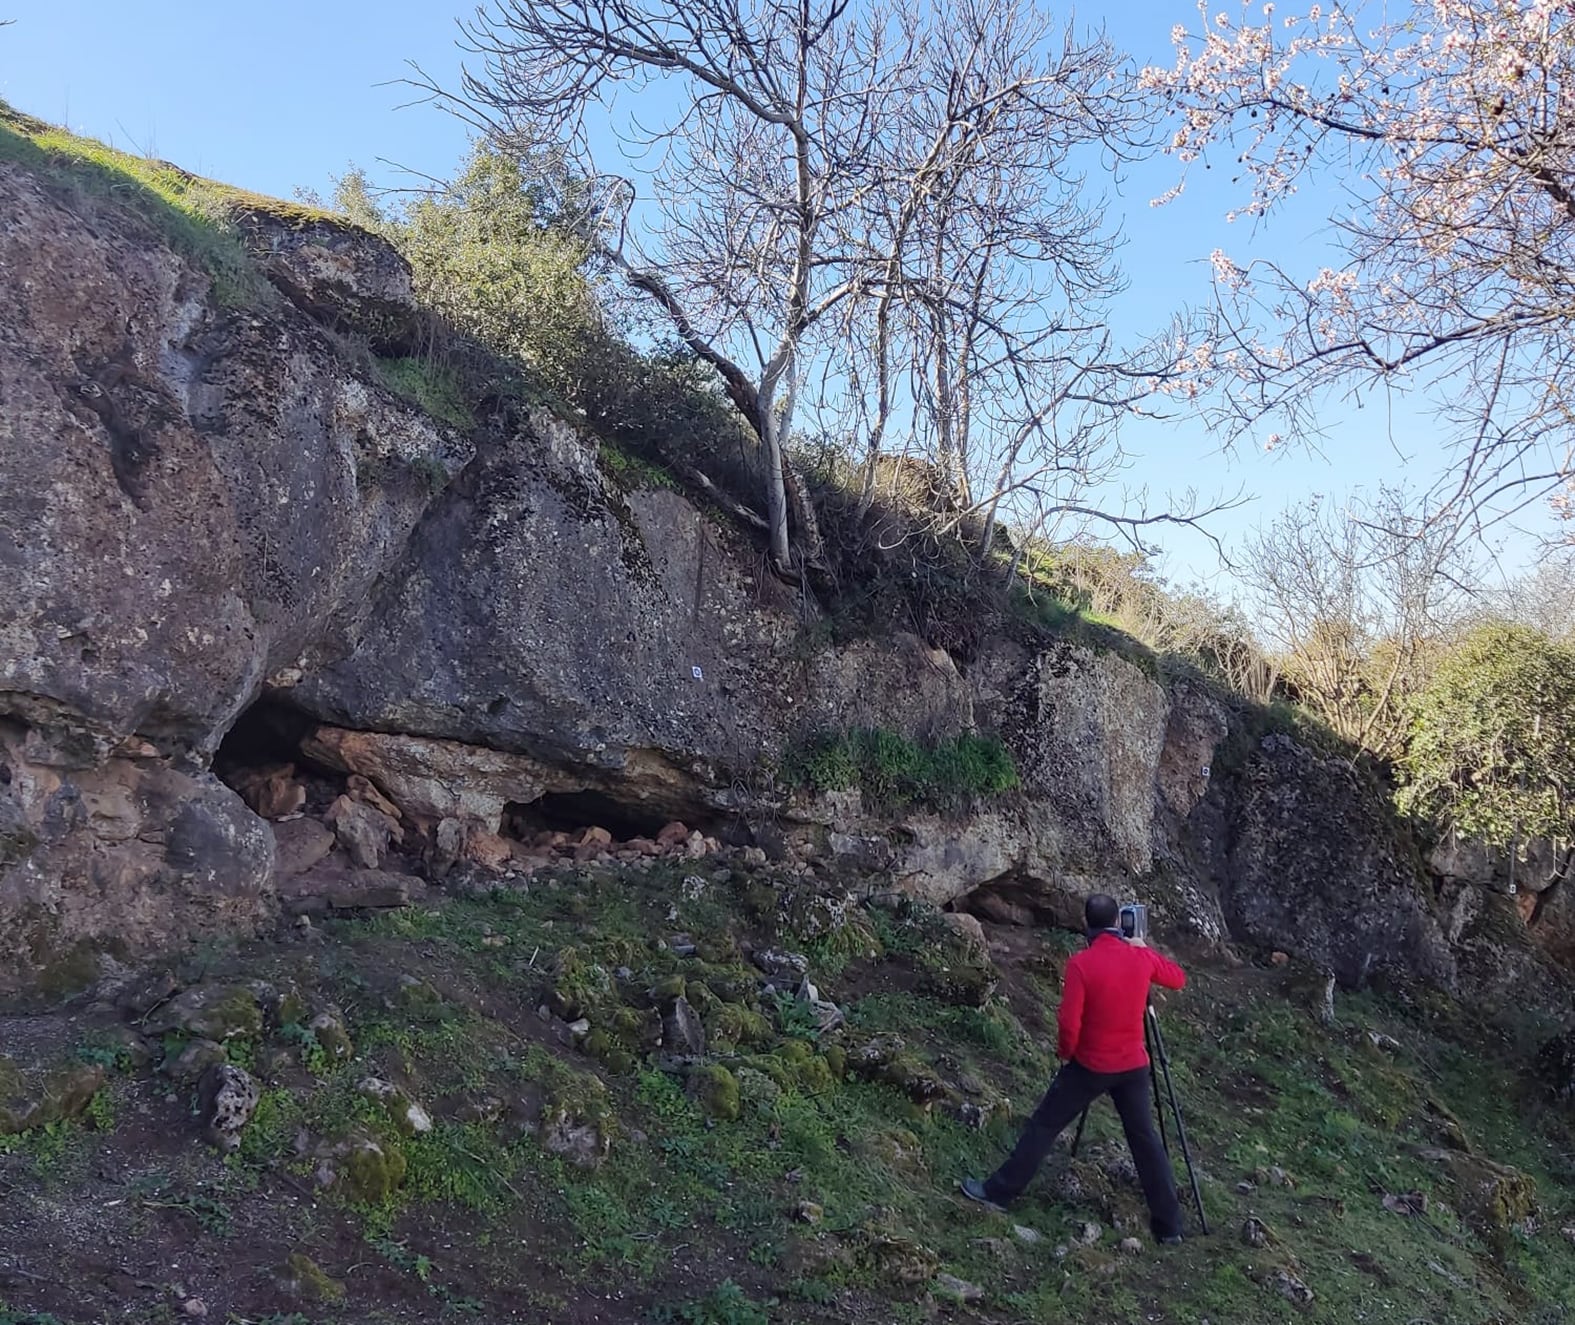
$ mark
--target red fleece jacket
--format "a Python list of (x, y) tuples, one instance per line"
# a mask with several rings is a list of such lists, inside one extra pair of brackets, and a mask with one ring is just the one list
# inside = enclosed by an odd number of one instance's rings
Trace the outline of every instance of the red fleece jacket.
[(1074, 1060), (1093, 1073), (1121, 1073), (1149, 1065), (1144, 1032), (1144, 1016), (1152, 983), (1178, 990), (1184, 987), (1186, 976), (1177, 964), (1146, 947), (1134, 946), (1113, 933), (1102, 933), (1083, 951), (1073, 956), (1067, 964), (1058, 1016), (1058, 1056), (1064, 1060)]

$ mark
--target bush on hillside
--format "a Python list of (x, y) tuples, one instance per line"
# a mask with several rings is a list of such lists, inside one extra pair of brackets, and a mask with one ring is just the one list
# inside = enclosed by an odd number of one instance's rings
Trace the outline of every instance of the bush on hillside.
[(1497, 846), (1535, 838), (1567, 840), (1575, 830), (1575, 651), (1532, 628), (1501, 623), (1479, 627), (1445, 658), (1413, 703), (1409, 743), (1398, 765), (1403, 782), (1398, 799), (1402, 810), (1429, 818), (1436, 827)]

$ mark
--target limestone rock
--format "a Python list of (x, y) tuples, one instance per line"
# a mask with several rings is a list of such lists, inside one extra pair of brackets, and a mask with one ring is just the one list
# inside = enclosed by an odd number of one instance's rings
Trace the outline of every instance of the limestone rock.
[(552, 767), (528, 756), (510, 754), (457, 741), (323, 726), (318, 728), (302, 742), (303, 754), (340, 771), (363, 776), (383, 790), (406, 818), (429, 823), (448, 818), (481, 823), (491, 832), (497, 832), (505, 803), (534, 801), (546, 791), (562, 789), (564, 779)]
[(184, 990), (146, 1018), (143, 1028), (150, 1036), (175, 1032), (192, 1037), (222, 1042), (233, 1038), (254, 1038), (263, 1028), (263, 1013), (256, 991), (244, 984), (205, 983)]
[(228, 1152), (236, 1150), (240, 1144), (242, 1132), (251, 1119), (260, 1098), (259, 1089), (249, 1074), (239, 1067), (225, 1063), (212, 1065), (204, 1073), (198, 1087), (199, 1103), (206, 1138), (219, 1149)]
[(512, 860), (512, 849), (510, 843), (502, 837), (475, 824), (466, 834), (463, 850), (463, 858), (494, 873), (501, 873)]
[(325, 816), (325, 822), (334, 829), (336, 841), (356, 865), (364, 869), (373, 870), (379, 869), (392, 841), (403, 841), (403, 832), (398, 823), (367, 803), (342, 795), (333, 802)]
[(166, 1055), (158, 1070), (178, 1084), (190, 1086), (199, 1083), (212, 1070), (227, 1063), (228, 1055), (223, 1045), (213, 1040), (200, 1038), (192, 1040)]
[(334, 912), (400, 909), (427, 895), (425, 887), (415, 876), (374, 869), (344, 869), (325, 864), (278, 882), (279, 900), (285, 913), (295, 915), (316, 915)]
[(50, 1067), (46, 1065), (27, 1073), (9, 1057), (0, 1054), (0, 1136), (9, 1135), (77, 1116), (84, 1110), (104, 1083), (105, 1071), (101, 1066), (76, 1063)]
[(1453, 1204), (1480, 1233), (1496, 1246), (1505, 1246), (1512, 1229), (1535, 1214), (1537, 1207), (1537, 1187), (1531, 1176), (1512, 1167), (1452, 1149), (1427, 1148), (1420, 1151), (1421, 1157), (1439, 1166), (1453, 1189)]
[(937, 1291), (944, 1296), (952, 1298), (963, 1303), (973, 1303), (982, 1301), (986, 1291), (978, 1285), (961, 1279), (948, 1273), (941, 1273), (934, 1280)]
[(280, 1287), (286, 1294), (306, 1301), (332, 1305), (343, 1301), (346, 1294), (345, 1284), (331, 1277), (319, 1267), (315, 1261), (301, 1253), (292, 1253), (288, 1258), (280, 1279)]
[(276, 881), (305, 872), (323, 860), (334, 849), (335, 833), (316, 819), (301, 817), (273, 824)]
[(1311, 1304), (1315, 1299), (1315, 1292), (1298, 1275), (1289, 1269), (1283, 1267), (1275, 1269), (1269, 1281), (1278, 1293), (1292, 1303), (1301, 1306)]
[(685, 997), (680, 996), (672, 1000), (662, 1014), (662, 1044), (666, 1052), (681, 1059), (695, 1059), (704, 1055), (706, 1042), (704, 1026), (699, 1015)]
[(354, 1057), (354, 1045), (342, 1017), (334, 1010), (326, 1010), (313, 1017), (308, 1026), (320, 1047), (336, 1062), (344, 1062)]
[(309, 317), (282, 300), (244, 317), (220, 311), (211, 299), (211, 280), (107, 195), (92, 198), (47, 186), (21, 164), (0, 164), (0, 212), (13, 221), (0, 236), (0, 380), (7, 403), (0, 428), (0, 543), (18, 550), (0, 569), (0, 653), (6, 709), (75, 750), (79, 767), (100, 764), (110, 748), (137, 732), (162, 748), (209, 754), (263, 680), (294, 666), (318, 644), (338, 644), (431, 497), (430, 486), (404, 478), (413, 463), (453, 473), (470, 448), (342, 360)]
[[(209, 774), (180, 772), (160, 760), (111, 758), (98, 765), (81, 766), (37, 739), (40, 730), (5, 719), (4, 663), (0, 661), (0, 932), (16, 937), (0, 955), (0, 992), (36, 979), (71, 953), (109, 948), (130, 957), (167, 949), (175, 937), (243, 933), (256, 928), (268, 913), (274, 862), (274, 836), (231, 790)], [(5, 606), (0, 606), (0, 657), (4, 657)], [(5, 569), (0, 566), (0, 603), (4, 604)], [(0, 509), (0, 538), (6, 512)]]
[(295, 778), (295, 766), (289, 762), (248, 769), (235, 776), (231, 783), (254, 813), (265, 819), (279, 819), (298, 811), (304, 806), (306, 797), (305, 787)]
[(379, 354), (390, 355), (413, 348), (420, 313), (413, 294), (411, 268), (389, 242), (333, 215), (298, 208), (285, 211), (267, 206), (235, 208), (232, 215), (249, 249), (268, 277), (296, 306), (327, 327), (367, 337)]
[(433, 1130), (434, 1125), (431, 1115), (399, 1086), (378, 1077), (369, 1077), (361, 1080), (356, 1087), (358, 1093), (382, 1106), (401, 1133), (407, 1136), (426, 1134)]

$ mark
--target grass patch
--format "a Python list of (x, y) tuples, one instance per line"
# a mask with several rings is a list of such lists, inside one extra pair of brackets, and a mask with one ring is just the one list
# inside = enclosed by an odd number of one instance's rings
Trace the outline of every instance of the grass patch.
[(865, 728), (819, 735), (790, 750), (781, 763), (787, 782), (819, 792), (860, 790), (871, 804), (895, 808), (917, 804), (952, 809), (982, 798), (1005, 794), (1020, 785), (1017, 769), (1009, 751), (997, 737), (965, 734), (930, 745), (921, 744), (889, 730)]
[(378, 357), (375, 361), (379, 377), (390, 390), (415, 404), (433, 418), (459, 428), (474, 427), (474, 420), (466, 403), (457, 377), (450, 371), (426, 359), (413, 357), (397, 358)]
[(20, 113), (0, 101), (0, 161), (21, 165), (52, 183), (123, 206), (152, 226), (172, 247), (211, 275), (215, 298), (227, 307), (249, 307), (275, 298), (272, 288), (248, 255), (234, 219), (241, 212), (263, 212), (300, 225), (327, 217), (327, 213), (250, 193), (190, 174), (167, 162), (136, 156), (79, 136)]
[(619, 486), (627, 490), (662, 488), (680, 492), (682, 487), (666, 468), (623, 446), (604, 440), (599, 447), (598, 458), (603, 471)]

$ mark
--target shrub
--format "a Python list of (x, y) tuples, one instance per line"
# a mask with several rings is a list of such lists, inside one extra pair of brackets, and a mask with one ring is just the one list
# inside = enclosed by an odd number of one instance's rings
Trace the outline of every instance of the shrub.
[(1575, 832), (1575, 808), (1569, 793), (1575, 782), (1575, 651), (1528, 627), (1495, 624), (1474, 630), (1442, 663), (1413, 702), (1410, 740), (1398, 767), (1404, 782), (1397, 797), (1402, 810), (1430, 818), (1436, 827), (1500, 846), (1537, 837), (1563, 841)]
[(897, 733), (882, 729), (858, 729), (848, 732), (822, 734), (791, 750), (782, 763), (788, 782), (820, 792), (860, 790), (873, 805), (898, 808), (916, 803), (949, 808), (983, 797), (1004, 794), (1020, 785), (1011, 754), (997, 737), (965, 734), (930, 745), (920, 745)]

